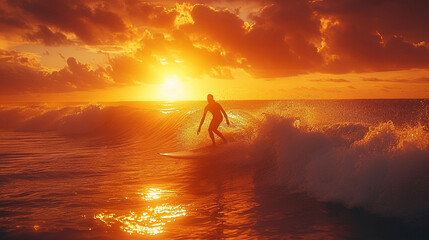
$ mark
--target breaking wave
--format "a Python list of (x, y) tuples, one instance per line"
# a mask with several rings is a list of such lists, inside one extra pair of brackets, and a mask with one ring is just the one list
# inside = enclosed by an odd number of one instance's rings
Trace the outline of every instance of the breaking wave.
[[(374, 126), (366, 127), (359, 124), (347, 124), (333, 125), (321, 129), (295, 128), (292, 119), (286, 119), (275, 116), (269, 116), (260, 128), (257, 136), (252, 144), (255, 151), (263, 151), (266, 156), (275, 163), (277, 180), (292, 190), (305, 192), (319, 200), (327, 202), (340, 203), (348, 207), (360, 207), (378, 215), (400, 217), (416, 217), (423, 214), (428, 214), (429, 206), (429, 133), (426, 128), (420, 125), (414, 127), (398, 128), (390, 121)], [(259, 152), (253, 156), (262, 156)]]
[[(276, 111), (271, 111), (272, 106), (249, 110), (238, 108), (229, 108), (228, 113), (231, 119), (231, 127), (222, 129), (229, 140), (242, 143), (233, 146), (238, 154), (233, 155), (236, 161), (259, 163), (269, 163), (273, 165), (270, 174), (276, 176), (275, 180), (292, 191), (304, 192), (320, 201), (344, 204), (347, 207), (359, 207), (381, 216), (412, 217), (429, 214), (429, 132), (427, 126), (417, 123), (396, 125), (393, 121), (386, 120), (375, 123), (356, 121), (347, 121), (317, 124), (308, 116), (302, 115), (312, 111), (295, 109), (286, 114), (275, 107)], [(8, 107), (4, 106), (0, 108), (0, 126), (1, 130), (36, 132), (50, 131), (66, 137), (101, 137), (111, 139), (132, 141), (139, 137), (152, 141), (168, 140), (175, 141), (184, 148), (194, 148), (211, 143), (206, 134), (195, 135), (202, 112), (193, 108), (164, 112), (157, 109), (153, 110), (126, 106), (107, 106), (95, 104), (77, 106), (51, 107), (41, 105)]]
[(83, 105), (60, 107), (51, 107), (42, 105), (9, 107), (4, 107), (0, 108), (0, 130), (16, 131), (21, 132), (54, 132), (61, 136), (68, 137), (95, 137), (119, 140), (142, 138), (149, 139), (155, 136), (158, 138), (168, 138), (173, 135), (176, 125), (184, 115), (177, 113), (172, 113), (168, 117), (160, 111), (149, 110), (124, 106), (107, 106), (100, 104), (90, 104), (88, 105)]

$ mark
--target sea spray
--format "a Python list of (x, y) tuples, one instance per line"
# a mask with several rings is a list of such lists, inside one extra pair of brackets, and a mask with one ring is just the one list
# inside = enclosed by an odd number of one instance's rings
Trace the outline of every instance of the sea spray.
[[(356, 129), (356, 140), (344, 139), (328, 129), (324, 131), (310, 130), (303, 128), (298, 129), (293, 126), (293, 120), (274, 116), (270, 116), (264, 121), (254, 142), (254, 149), (265, 149), (267, 157), (273, 157), (277, 166), (275, 170), (278, 180), (288, 188), (304, 192), (322, 201), (328, 202), (341, 203), (348, 207), (361, 207), (376, 214), (387, 216), (412, 217), (427, 211), (429, 206), (429, 165), (428, 132), (423, 131), (421, 126), (406, 129), (396, 128), (392, 122), (388, 122), (368, 128), (366, 134), (360, 139), (362, 127), (344, 125), (348, 132), (352, 129)], [(335, 126), (336, 133), (344, 131)]]

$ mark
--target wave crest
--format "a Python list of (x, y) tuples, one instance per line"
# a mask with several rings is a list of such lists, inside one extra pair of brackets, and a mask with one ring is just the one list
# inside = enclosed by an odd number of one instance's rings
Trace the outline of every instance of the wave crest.
[(86, 137), (103, 136), (117, 139), (121, 137), (130, 137), (143, 136), (148, 137), (156, 133), (161, 137), (170, 134), (175, 131), (175, 127), (180, 120), (180, 114), (171, 113), (167, 116), (158, 111), (154, 111), (124, 106), (106, 106), (99, 104), (60, 107), (52, 107), (40, 105), (33, 106), (0, 108), (0, 129), (14, 131), (38, 132), (51, 131), (66, 137)]
[[(313, 128), (296, 128), (293, 124), (294, 120), (271, 116), (264, 121), (253, 144), (255, 149), (264, 151), (264, 155), (274, 159), (276, 165), (277, 179), (289, 188), (305, 192), (321, 201), (341, 203), (348, 207), (361, 207), (379, 215), (408, 217), (429, 212), (429, 151), (428, 146), (429, 134), (422, 126), (410, 127), (399, 129), (390, 121), (369, 128), (358, 124), (335, 125), (317, 130)], [(261, 156), (261, 152), (254, 155)], [(365, 128), (367, 133), (362, 133)], [(351, 136), (356, 137), (352, 141)]]

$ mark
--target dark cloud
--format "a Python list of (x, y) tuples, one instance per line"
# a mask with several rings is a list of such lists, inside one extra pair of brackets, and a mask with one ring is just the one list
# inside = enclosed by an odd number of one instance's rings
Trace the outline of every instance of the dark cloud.
[(47, 25), (55, 27), (65, 32), (72, 33), (86, 43), (93, 44), (99, 44), (111, 41), (115, 33), (123, 33), (126, 31), (126, 27), (120, 16), (110, 10), (104, 9), (100, 6), (91, 7), (87, 5), (85, 1), (77, 0), (64, 0), (60, 1), (54, 0), (9, 0), (8, 2), (10, 6), (18, 9), (22, 12), (22, 16), (29, 15), (31, 19), (26, 21), (35, 21)]
[(358, 71), (356, 72), (367, 71), (381, 71), (396, 70), (414, 68), (427, 68), (429, 64), (429, 49), (425, 46), (418, 46), (406, 41), (401, 36), (394, 36), (388, 39), (386, 38), (381, 39), (376, 32), (371, 33), (365, 30), (350, 26), (339, 26), (329, 30), (326, 34), (327, 43), (328, 45), (326, 53), (329, 55), (334, 55), (338, 58), (329, 65), (328, 70), (343, 72)]
[(10, 51), (0, 50), (0, 90), (3, 94), (32, 91), (34, 90), (34, 86), (38, 88), (41, 85), (46, 85), (46, 83), (43, 83), (45, 79), (45, 75), (43, 72), (39, 71), (40, 67), (35, 60), (28, 57), (22, 55), (14, 51)]
[(339, 19), (344, 24), (364, 29), (368, 32), (379, 31), (382, 35), (391, 36), (395, 35), (402, 36), (406, 39), (414, 42), (429, 41), (429, 31), (426, 25), (429, 21), (429, 15), (427, 14), (429, 10), (429, 2), (425, 0), (415, 0), (411, 1), (407, 0), (346, 0), (342, 1), (334, 0), (319, 1), (314, 3), (314, 9), (325, 16), (331, 16)]
[(5, 12), (0, 10), (0, 31), (5, 32), (9, 31), (12, 29), (24, 29), (29, 28), (29, 27), (25, 22), (18, 18), (10, 16), (6, 16), (9, 14), (5, 14)]
[[(47, 29), (54, 34), (66, 35), (70, 33), (75, 35), (82, 43), (91, 45), (110, 44), (120, 44), (139, 37), (136, 33), (136, 28), (163, 28), (169, 31), (174, 27), (174, 22), (178, 13), (173, 9), (168, 9), (162, 6), (135, 0), (118, 1), (96, 0), (90, 2), (81, 0), (7, 0), (4, 4), (0, 4), (0, 26), (4, 26), (0, 31), (4, 29), (11, 29), (18, 34), (24, 36), (25, 40), (36, 41), (51, 45), (53, 38), (58, 39), (59, 36), (49, 37)], [(72, 42), (66, 41), (55, 41), (55, 44), (69, 44)], [(52, 29), (56, 29), (55, 33)]]
[(366, 71), (382, 71), (415, 68), (427, 68), (429, 64), (429, 51), (427, 43), (429, 39), (429, 29), (425, 26), (429, 19), (429, 2), (422, 0), (411, 1), (397, 0), (381, 0), (373, 1), (367, 0), (361, 1), (353, 0), (343, 1), (326, 0), (315, 3), (313, 7), (321, 17), (338, 22), (331, 26), (323, 33), (326, 41), (327, 46), (324, 53), (330, 56), (335, 56), (335, 60), (331, 62), (326, 70), (335, 72)]
[(21, 36), (25, 34), (29, 31), (31, 30), (31, 26), (28, 24), (21, 18), (19, 16), (16, 12), (11, 9), (7, 8), (8, 7), (4, 3), (0, 1), (0, 40), (3, 39), (11, 41), (16, 40), (14, 41), (18, 41), (22, 38)]
[(320, 22), (318, 17), (314, 15), (313, 10), (310, 5), (309, 1), (295, 0), (274, 0), (273, 2), (262, 9), (259, 14), (252, 16), (252, 18), (257, 26), (267, 29), (271, 29), (279, 31), (288, 38), (300, 37), (304, 40), (311, 40), (308, 38), (318, 38), (320, 34), (319, 32)]
[(27, 34), (27, 38), (31, 41), (36, 42), (40, 41), (42, 43), (48, 46), (62, 45), (66, 45), (72, 43), (63, 33), (59, 32), (55, 32), (51, 31), (48, 27), (44, 25), (40, 25), (37, 31), (32, 33)]
[(54, 72), (47, 76), (48, 79), (61, 89), (63, 87), (63, 91), (80, 90), (90, 90), (100, 88), (105, 88), (109, 84), (109, 80), (104, 69), (100, 68), (93, 70), (90, 65), (77, 62), (75, 58), (71, 57), (67, 59), (67, 66), (60, 70)]

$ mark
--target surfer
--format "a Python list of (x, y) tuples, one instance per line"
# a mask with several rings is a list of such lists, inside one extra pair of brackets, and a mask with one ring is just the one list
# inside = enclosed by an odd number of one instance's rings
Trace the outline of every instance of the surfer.
[(214, 133), (215, 133), (225, 142), (223, 143), (227, 143), (227, 141), (223, 135), (218, 129), (219, 126), (223, 119), (223, 116), (225, 116), (226, 122), (229, 127), (229, 122), (227, 114), (219, 103), (215, 102), (212, 94), (208, 94), (207, 99), (208, 103), (204, 110), (204, 113), (197, 131), (197, 135), (201, 131), (201, 127), (204, 122), (207, 112), (208, 111), (212, 112), (213, 117), (208, 129), (209, 134), (213, 144), (213, 146), (217, 146), (216, 145), (214, 137)]

